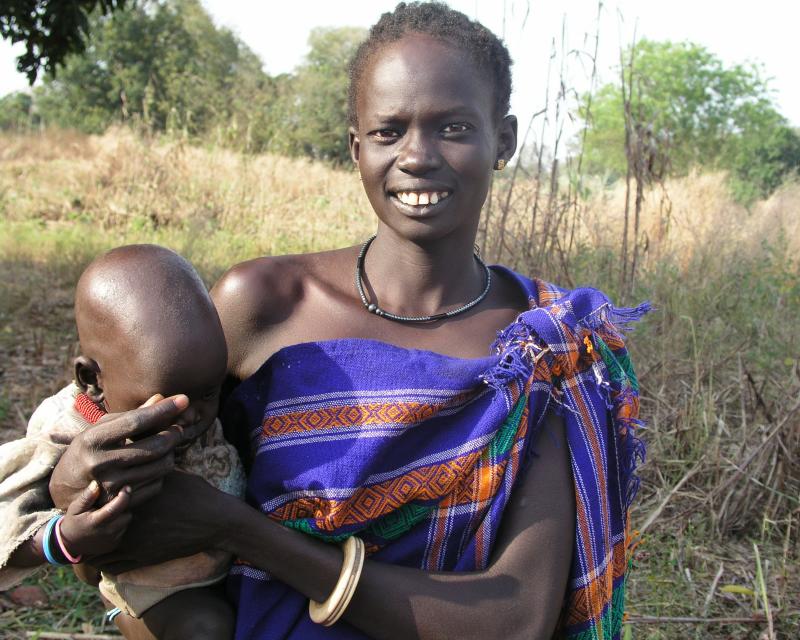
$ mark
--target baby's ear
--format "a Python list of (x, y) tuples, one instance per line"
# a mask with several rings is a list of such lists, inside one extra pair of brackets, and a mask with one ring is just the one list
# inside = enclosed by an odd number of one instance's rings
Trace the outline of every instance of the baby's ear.
[(104, 399), (104, 394), (99, 382), (100, 367), (96, 361), (85, 356), (80, 356), (75, 359), (74, 364), (75, 383), (92, 401), (98, 404), (102, 403)]

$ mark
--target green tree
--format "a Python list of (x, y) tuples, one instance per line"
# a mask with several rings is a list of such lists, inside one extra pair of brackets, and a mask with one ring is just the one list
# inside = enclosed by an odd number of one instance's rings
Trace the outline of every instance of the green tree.
[(18, 59), (17, 69), (26, 74), (32, 85), (41, 69), (54, 72), (69, 54), (78, 53), (84, 50), (89, 32), (89, 17), (94, 11), (105, 15), (125, 6), (126, 0), (72, 0), (68, 1), (48, 0), (5, 0), (0, 7), (0, 36), (14, 43), (25, 43), (25, 51)]
[(92, 14), (89, 26), (92, 35), (82, 53), (68, 56), (57, 76), (50, 75), (34, 92), (34, 111), (45, 125), (74, 128), (97, 134), (113, 123), (131, 121), (157, 132), (175, 133), (253, 151), (266, 150), (289, 155), (300, 155), (336, 163), (349, 162), (346, 129), (348, 62), (366, 31), (354, 28), (315, 29), (309, 37), (310, 52), (295, 73), (271, 77), (263, 71), (260, 59), (228, 30), (216, 27), (198, 0), (127, 0), (127, 8), (112, 15)]
[(753, 118), (753, 126), (739, 132), (730, 145), (727, 154), (720, 164), (731, 171), (731, 183), (734, 195), (741, 201), (746, 202), (769, 196), (788, 177), (800, 171), (800, 134), (789, 126), (785, 119), (775, 112)]
[[(767, 83), (756, 68), (742, 65), (725, 66), (719, 58), (700, 45), (643, 40), (623, 55), (627, 91), (624, 98), (621, 83), (610, 83), (601, 87), (593, 98), (584, 151), (584, 166), (591, 172), (622, 176), (627, 168), (625, 145), (625, 102), (627, 98), (630, 117), (640, 132), (644, 131), (669, 161), (668, 172), (681, 176), (695, 166), (726, 169), (754, 194), (766, 194), (798, 166), (796, 155), (797, 136), (774, 106)], [(754, 169), (745, 159), (755, 150), (762, 164)]]
[(0, 130), (21, 130), (29, 128), (34, 122), (34, 117), (32, 111), (32, 98), (29, 94), (21, 92), (14, 92), (0, 98)]
[(49, 77), (36, 93), (36, 104), (45, 123), (95, 132), (101, 131), (112, 122), (136, 118), (155, 131), (180, 131), (189, 135), (214, 134), (223, 142), (249, 146), (248, 136), (252, 131), (251, 122), (264, 112), (272, 97), (270, 78), (263, 72), (259, 58), (227, 29), (217, 27), (197, 0), (169, 0), (162, 2), (132, 2), (129, 8), (110, 17), (100, 15), (93, 17), (91, 38), (84, 54), (69, 56), (58, 77)]
[(293, 77), (285, 78), (273, 121), (282, 130), (275, 132), (271, 146), (277, 152), (308, 156), (341, 164), (349, 162), (349, 153), (347, 143), (347, 112), (348, 64), (358, 45), (366, 35), (365, 29), (345, 27), (341, 28), (319, 28), (312, 30), (309, 39), (310, 50), (304, 62)]

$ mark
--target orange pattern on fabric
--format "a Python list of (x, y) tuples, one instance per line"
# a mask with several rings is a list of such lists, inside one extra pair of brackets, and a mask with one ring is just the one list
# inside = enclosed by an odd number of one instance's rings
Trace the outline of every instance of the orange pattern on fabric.
[(473, 397), (475, 393), (460, 393), (440, 403), (434, 404), (413, 401), (403, 402), (379, 402), (349, 405), (326, 406), (311, 410), (292, 412), (266, 417), (262, 424), (262, 432), (265, 437), (272, 437), (281, 435), (333, 428), (366, 425), (397, 424), (406, 425), (426, 421), (443, 410), (459, 406)]
[[(450, 508), (464, 504), (487, 505), (501, 487), (510, 459), (506, 458), (497, 463), (490, 463), (485, 450), (470, 453), (445, 463), (419, 468), (399, 477), (367, 487), (360, 488), (347, 500), (305, 497), (284, 504), (269, 515), (277, 521), (313, 518), (317, 527), (324, 531), (334, 531), (343, 526), (366, 525), (414, 500), (441, 500), (435, 518), (431, 558), (439, 557), (435, 548), (446, 539), (446, 516)], [(513, 468), (517, 468), (519, 461), (518, 444), (527, 434), (528, 411), (526, 407), (514, 438), (515, 444), (512, 449)], [(518, 398), (521, 390), (514, 387), (511, 398)]]
[(269, 515), (273, 518), (281, 521), (313, 517), (318, 528), (324, 531), (334, 531), (342, 527), (369, 523), (413, 500), (429, 501), (438, 500), (452, 492), (472, 470), (481, 454), (477, 451), (443, 463), (419, 468), (381, 483), (357, 489), (349, 498), (342, 500), (308, 497), (300, 498), (281, 506)]
[[(573, 396), (578, 411), (579, 411), (584, 424), (591, 425), (593, 424), (592, 416), (584, 401), (583, 395), (578, 391), (579, 381), (574, 379), (563, 380), (563, 384), (573, 389)], [(595, 468), (600, 469), (604, 469), (605, 463), (602, 457), (600, 444), (598, 440), (597, 430), (593, 429), (589, 429), (586, 434), (588, 438), (594, 460)], [(604, 497), (608, 494), (605, 474), (599, 474), (598, 482), (600, 495)], [(607, 502), (604, 498), (601, 503), (603, 521), (604, 525), (608, 525), (608, 506)]]
[[(441, 555), (439, 549), (446, 539), (450, 509), (460, 505), (475, 505), (477, 509), (475, 523), (477, 529), (484, 525), (483, 511), (502, 486), (511, 458), (513, 471), (519, 466), (519, 443), (526, 437), (529, 410), (526, 406), (514, 437), (511, 456), (495, 463), (488, 456), (488, 447), (445, 462), (420, 468), (381, 483), (359, 488), (347, 500), (305, 497), (288, 502), (269, 514), (272, 519), (282, 521), (312, 518), (320, 531), (335, 531), (344, 526), (365, 526), (413, 501), (438, 501), (438, 507), (432, 515), (434, 529), (428, 557), (432, 563)], [(269, 417), (263, 423), (263, 434), (270, 436), (346, 426), (393, 423), (410, 424), (430, 418), (444, 409), (462, 404), (475, 394), (460, 394), (439, 405), (430, 405), (414, 402), (336, 406)], [(524, 390), (515, 382), (509, 388), (511, 403), (515, 404), (523, 392), (529, 393), (532, 380), (527, 380)], [(543, 359), (537, 369), (542, 380), (550, 381), (551, 372)], [(479, 546), (476, 550), (480, 560), (483, 550)]]
[[(610, 562), (610, 571), (608, 566), (599, 574), (592, 577), (584, 587), (573, 590), (569, 596), (569, 601), (565, 608), (567, 625), (576, 625), (591, 619), (597, 620), (598, 632), (602, 638), (602, 613), (605, 607), (610, 604), (610, 600), (613, 593), (613, 584), (614, 580), (623, 576), (627, 568), (627, 559), (626, 555), (627, 541), (621, 541), (614, 545)], [(581, 535), (586, 540), (590, 539), (588, 524), (585, 519), (581, 497), (577, 489), (575, 493), (578, 519)], [(595, 562), (592, 553), (591, 545), (583, 545), (583, 549), (589, 556), (586, 560), (587, 566), (594, 566)]]
[(421, 422), (430, 418), (450, 404), (434, 405), (416, 402), (407, 402), (403, 403), (372, 403), (360, 405), (351, 405), (324, 407), (314, 410), (288, 413), (268, 417), (263, 421), (262, 432), (267, 437), (325, 429), (361, 425), (400, 424), (406, 425)]
[(611, 593), (609, 583), (613, 584), (613, 580), (622, 577), (625, 573), (627, 565), (626, 560), (626, 543), (622, 541), (613, 546), (612, 559), (613, 571), (604, 570), (601, 575), (597, 576), (584, 587), (574, 590), (570, 595), (569, 600), (565, 607), (567, 613), (566, 624), (571, 625), (579, 624), (591, 618), (596, 618), (600, 622), (602, 610), (610, 603), (609, 593)]
[(414, 500), (441, 500), (440, 507), (445, 510), (459, 505), (482, 503), (490, 500), (501, 486), (508, 462), (506, 458), (497, 464), (476, 464), (483, 453), (475, 452), (448, 463), (422, 468), (382, 483), (358, 489), (350, 498), (343, 500), (309, 497), (298, 498), (281, 506), (269, 515), (279, 521), (307, 518), (314, 518), (319, 529), (332, 531), (344, 525), (366, 524)]
[[(605, 599), (601, 597), (601, 601), (598, 607), (597, 598), (598, 592), (589, 589), (596, 584), (596, 580), (591, 580), (587, 587), (578, 591), (573, 591), (572, 598), (579, 599), (580, 613), (573, 607), (569, 607), (568, 624), (575, 624), (570, 619), (580, 620), (591, 619), (599, 615), (602, 610), (602, 604)], [(585, 506), (576, 485), (575, 497), (576, 501), (576, 513), (582, 540), (592, 540), (585, 514)], [(587, 555), (584, 564), (591, 567), (596, 565), (591, 544), (583, 544), (582, 548)]]

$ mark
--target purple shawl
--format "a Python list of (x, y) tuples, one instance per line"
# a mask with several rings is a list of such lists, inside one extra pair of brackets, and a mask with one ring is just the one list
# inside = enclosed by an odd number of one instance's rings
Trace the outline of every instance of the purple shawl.
[[(638, 485), (634, 471), (645, 450), (633, 433), (638, 425), (638, 386), (618, 327), (641, 316), (649, 308), (615, 309), (601, 291), (585, 288), (567, 291), (541, 281), (532, 281), (501, 267), (492, 267), (513, 278), (529, 297), (530, 308), (503, 330), (486, 358), (462, 359), (358, 338), (299, 344), (281, 349), (235, 390), (222, 418), (236, 429), (248, 429), (252, 458), (247, 493), (248, 502), (284, 525), (333, 543), (355, 534), (364, 540), (370, 560), (434, 571), (468, 571), (486, 568), (508, 500), (531, 454), (532, 437), (548, 410), (557, 412), (565, 422), (575, 488), (577, 519), (572, 567), (559, 628), (560, 636), (582, 640), (620, 637), (628, 559), (627, 512)], [(230, 588), (238, 603), (237, 639), (365, 638), (364, 634), (343, 620), (327, 629), (309, 619), (307, 598), (257, 568), (238, 562), (231, 571)]]

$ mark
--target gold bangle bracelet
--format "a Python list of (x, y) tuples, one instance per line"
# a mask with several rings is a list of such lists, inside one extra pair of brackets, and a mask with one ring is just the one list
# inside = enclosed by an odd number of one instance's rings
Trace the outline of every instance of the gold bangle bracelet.
[(365, 549), (363, 541), (353, 534), (342, 546), (344, 557), (341, 571), (336, 584), (330, 596), (322, 604), (313, 600), (309, 600), (309, 614), (313, 622), (326, 626), (331, 626), (339, 619), (349, 605), (359, 581), (365, 557)]

